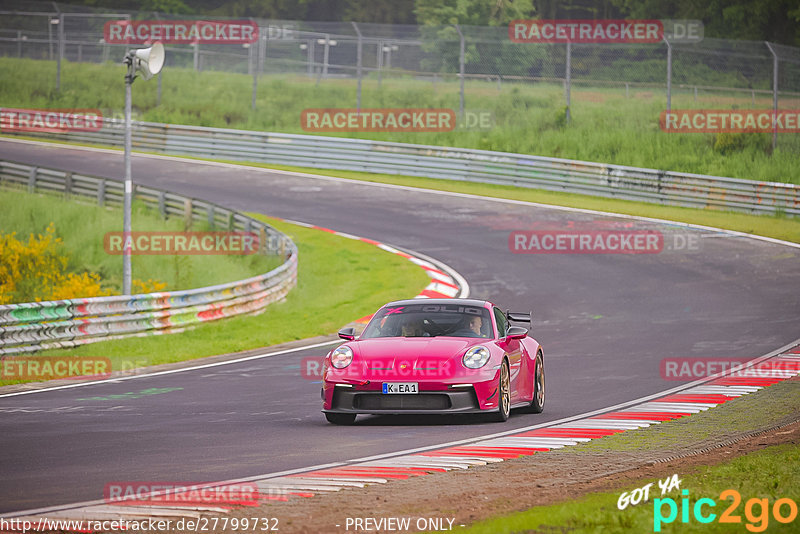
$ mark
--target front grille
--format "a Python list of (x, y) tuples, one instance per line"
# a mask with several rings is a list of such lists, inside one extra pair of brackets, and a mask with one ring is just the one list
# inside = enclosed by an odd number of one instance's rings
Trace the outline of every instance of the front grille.
[(451, 403), (448, 395), (444, 394), (391, 395), (364, 393), (356, 395), (353, 403), (355, 409), (362, 410), (445, 410), (451, 408)]

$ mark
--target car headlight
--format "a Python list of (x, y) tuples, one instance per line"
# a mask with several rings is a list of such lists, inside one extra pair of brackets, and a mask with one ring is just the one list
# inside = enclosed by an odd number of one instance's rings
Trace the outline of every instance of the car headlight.
[(481, 346), (477, 346), (469, 349), (463, 356), (462, 361), (464, 366), (471, 369), (477, 369), (482, 367), (489, 361), (490, 355), (490, 351), (485, 347)]
[(339, 347), (332, 351), (330, 359), (331, 359), (331, 363), (335, 368), (340, 369), (346, 368), (352, 362), (353, 356), (353, 352), (348, 346), (344, 345)]

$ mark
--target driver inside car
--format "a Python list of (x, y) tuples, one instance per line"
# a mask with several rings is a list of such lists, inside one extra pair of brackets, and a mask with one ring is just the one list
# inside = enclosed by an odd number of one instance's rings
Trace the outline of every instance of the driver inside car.
[(404, 337), (419, 337), (428, 336), (429, 334), (424, 330), (423, 325), (421, 320), (417, 319), (410, 319), (402, 326), (401, 331), (401, 335)]
[(482, 331), (483, 321), (480, 316), (475, 315), (469, 317), (469, 319), (465, 321), (459, 329), (452, 334), (453, 336), (460, 337), (486, 337)]

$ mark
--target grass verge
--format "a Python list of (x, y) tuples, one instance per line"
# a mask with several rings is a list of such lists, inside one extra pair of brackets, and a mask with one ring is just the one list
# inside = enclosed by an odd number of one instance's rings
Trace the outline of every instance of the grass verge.
[[(122, 228), (122, 212), (121, 208), (101, 207), (90, 201), (75, 196), (67, 202), (62, 195), (47, 193), (30, 194), (21, 190), (0, 188), (0, 233), (15, 232), (18, 239), (26, 241), (30, 234), (43, 234), (50, 223), (55, 223), (55, 236), (62, 239), (62, 250), (70, 259), (66, 271), (73, 272), (91, 271), (99, 274), (103, 285), (121, 295), (122, 279), (122, 256), (108, 254), (103, 247), (105, 232), (119, 232)], [(153, 279), (166, 283), (166, 291), (198, 288), (247, 278), (267, 272), (280, 264), (280, 258), (254, 254), (250, 255), (133, 255), (131, 259), (133, 278), (141, 280)], [(154, 211), (136, 202), (132, 214), (132, 224), (136, 231), (184, 231), (183, 221), (177, 218), (163, 219)], [(194, 223), (193, 231), (209, 230), (205, 223)]]
[[(383, 251), (370, 244), (294, 225), (258, 214), (250, 214), (290, 236), (299, 247), (298, 284), (283, 301), (271, 304), (263, 314), (239, 317), (204, 324), (180, 334), (104, 341), (75, 348), (44, 351), (32, 357), (59, 356), (72, 357), (93, 356), (110, 358), (113, 371), (195, 359), (203, 357), (253, 349), (330, 333), (347, 323), (373, 312), (390, 300), (414, 297), (430, 280), (422, 269), (400, 256)], [(20, 381), (0, 381), (0, 385), (9, 385)]]
[[(780, 215), (752, 215), (738, 212), (666, 206), (642, 202), (614, 199), (569, 193), (563, 193), (501, 185), (454, 181), (439, 179), (350, 171), (328, 170), (248, 162), (247, 164), (258, 167), (331, 176), (363, 181), (390, 184), (498, 198), (508, 199), (593, 210), (604, 212), (654, 218), (731, 230), (793, 242), (800, 243), (800, 218), (793, 218)], [(243, 162), (225, 161), (229, 163), (240, 164)]]
[[(563, 87), (559, 84), (505, 82), (501, 85), (471, 80), (465, 83), (465, 109), (488, 111), (494, 118), (494, 126), (484, 130), (460, 127), (448, 132), (358, 132), (325, 134), (390, 141), (504, 151), (766, 181), (800, 183), (800, 171), (796, 163), (800, 143), (797, 134), (779, 134), (778, 147), (773, 153), (769, 134), (750, 134), (740, 143), (720, 144), (713, 133), (664, 133), (659, 127), (659, 115), (667, 107), (664, 91), (636, 88), (627, 95), (624, 89), (575, 84), (571, 93), (570, 123), (566, 125)], [(163, 71), (160, 104), (157, 97), (159, 83), (138, 83), (133, 93), (134, 119), (168, 123), (293, 133), (315, 133), (302, 130), (301, 111), (310, 108), (355, 108), (357, 81), (345, 79), (322, 80), (284, 73), (259, 76), (254, 110), (251, 106), (253, 79), (246, 74), (214, 71), (199, 72), (173, 65)], [(121, 117), (124, 106), (124, 65), (61, 62), (61, 91), (54, 90), (55, 62), (29, 59), (0, 58), (0, 99), (5, 107), (44, 109), (101, 109), (105, 115)], [(442, 108), (459, 110), (459, 81), (428, 82), (401, 75), (378, 79), (368, 77), (362, 84), (362, 108)], [(756, 100), (746, 93), (704, 93), (699, 96), (674, 88), (672, 109), (693, 108), (702, 109), (771, 108), (771, 99), (761, 96)], [(790, 109), (796, 100), (782, 98), (782, 105)]]
[[(593, 210), (610, 213), (654, 218), (730, 230), (793, 242), (800, 243), (800, 218), (792, 218), (779, 213), (774, 215), (754, 215), (733, 211), (666, 206), (650, 203), (601, 197), (571, 193), (565, 193), (493, 184), (486, 184), (400, 175), (302, 167), (234, 160), (203, 158), (179, 155), (169, 156), (192, 160), (208, 161), (322, 175), (369, 182), (390, 184), (497, 198), (517, 200), (551, 205)], [(32, 141), (116, 150), (122, 150), (106, 146), (27, 138)], [(164, 155), (159, 153), (149, 153), (156, 155)]]
[[(774, 446), (748, 454), (719, 465), (702, 467), (693, 474), (681, 477), (681, 490), (689, 490), (684, 504), (682, 493), (676, 490), (662, 494), (655, 480), (646, 480), (616, 492), (593, 493), (577, 500), (555, 505), (537, 507), (506, 517), (487, 520), (457, 531), (471, 534), (541, 532), (593, 533), (598, 532), (760, 532), (766, 529), (770, 532), (797, 532), (798, 518), (787, 524), (781, 524), (774, 518), (773, 509), (776, 500), (790, 498), (795, 504), (800, 498), (800, 446), (786, 444)], [(649, 501), (619, 511), (617, 503), (622, 491), (631, 491), (652, 482)], [(700, 522), (693, 513), (698, 500), (704, 498), (713, 500), (716, 504), (713, 508), (706, 503), (700, 510), (705, 517), (715, 513), (715, 518), (709, 523)], [(678, 515), (669, 523), (654, 518), (670, 517), (670, 504), (660, 503), (655, 499), (673, 499)], [(737, 490), (742, 501), (734, 508), (730, 497), (722, 498), (720, 493), (729, 489)], [(729, 506), (738, 524), (720, 523), (720, 516)], [(783, 518), (790, 515), (789, 505), (783, 504), (781, 511)], [(765, 507), (760, 503), (751, 504), (751, 499), (763, 500)], [(687, 516), (682, 515), (685, 508)]]
[[(680, 513), (682, 494), (676, 491), (663, 495), (676, 500), (679, 514), (671, 525), (663, 525), (661, 532), (759, 532), (762, 525), (768, 526), (768, 531), (796, 532), (799, 518), (784, 526), (773, 519), (772, 508), (776, 500), (784, 498), (800, 500), (800, 448), (796, 443), (769, 447), (714, 466), (691, 467), (677, 473), (681, 481), (681, 489), (689, 490), (688, 501), (689, 518), (685, 524)], [(795, 420), (800, 409), (800, 381), (787, 380), (698, 414), (640, 429), (628, 431), (548, 453), (563, 460), (572, 457), (579, 463), (597, 458), (609, 458), (608, 453), (630, 454), (628, 462), (632, 465), (698, 452), (744, 435), (787, 424)], [(571, 501), (544, 506), (536, 506), (523, 512), (484, 520), (459, 531), (471, 534), (525, 532), (654, 532), (654, 499), (662, 496), (655, 480), (641, 480), (611, 492), (595, 492)], [(742, 502), (734, 512), (741, 517), (741, 525), (722, 524), (717, 520), (706, 525), (693, 517), (694, 503), (701, 498), (711, 498), (718, 503), (714, 509), (704, 508), (702, 513), (714, 512), (718, 517), (731, 503), (720, 497), (720, 493), (727, 489), (735, 489), (741, 494)], [(652, 482), (649, 501), (620, 510), (616, 507), (622, 491), (629, 492)], [(747, 503), (751, 498), (768, 499), (769, 515), (758, 504), (751, 508), (754, 518), (750, 520), (744, 515)], [(771, 516), (762, 523), (759, 519), (762, 513)], [(790, 508), (784, 504), (782, 514), (787, 516)], [(669, 505), (664, 504), (663, 515), (668, 516)], [(744, 529), (749, 522), (755, 530)]]

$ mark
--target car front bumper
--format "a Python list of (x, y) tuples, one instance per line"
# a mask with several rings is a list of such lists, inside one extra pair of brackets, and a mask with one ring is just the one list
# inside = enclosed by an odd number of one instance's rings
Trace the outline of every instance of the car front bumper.
[(417, 394), (383, 394), (379, 391), (359, 390), (338, 387), (334, 387), (331, 396), (330, 408), (323, 409), (322, 412), (373, 414), (413, 414), (436, 413), (474, 413), (487, 411), (481, 408), (474, 388), (459, 388), (459, 390), (441, 391), (422, 391)]

